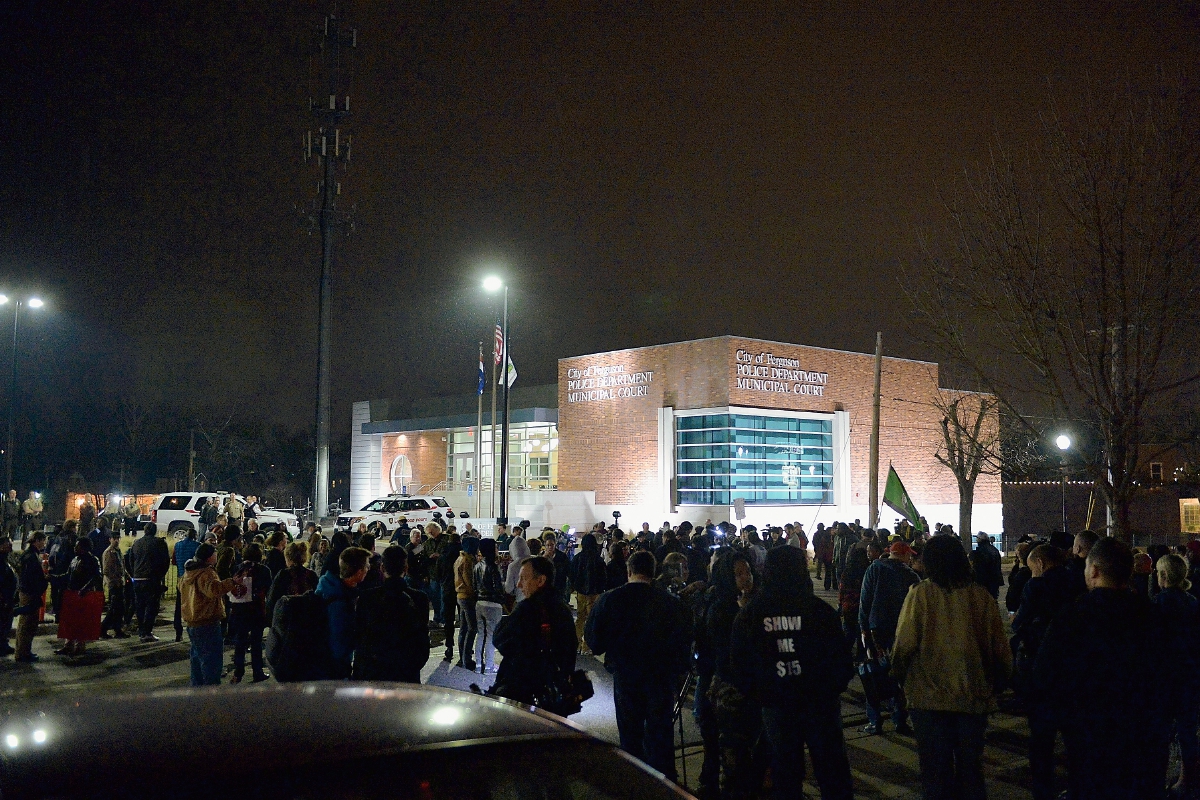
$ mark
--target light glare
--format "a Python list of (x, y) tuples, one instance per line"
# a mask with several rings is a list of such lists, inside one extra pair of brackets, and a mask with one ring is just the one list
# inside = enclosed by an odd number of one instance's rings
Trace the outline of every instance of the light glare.
[(5, 738), (5, 742), (7, 746), (11, 749), (17, 748), (19, 744), (19, 740), (17, 736), (13, 734), (8, 734)]
[(503, 286), (502, 280), (497, 276), (492, 275), (485, 278), (483, 282), (483, 288), (489, 292), (495, 292), (500, 290)]
[(45, 743), (47, 736), (47, 732), (43, 729), (38, 729), (33, 732), (32, 737), (34, 742), (40, 744)]
[(1070, 437), (1064, 434), (1060, 434), (1055, 441), (1056, 445), (1059, 449), (1064, 451), (1070, 449), (1072, 442)]
[(7, 296), (3, 294), (0, 294), (0, 305), (2, 305), (7, 304), (8, 300)]
[(431, 723), (438, 725), (447, 726), (453, 725), (461, 719), (462, 715), (461, 711), (456, 708), (448, 706), (438, 708), (434, 711), (430, 719)]
[(34, 297), (29, 300), (28, 303), (29, 307), (36, 309), (43, 307), (44, 303), (40, 298)]

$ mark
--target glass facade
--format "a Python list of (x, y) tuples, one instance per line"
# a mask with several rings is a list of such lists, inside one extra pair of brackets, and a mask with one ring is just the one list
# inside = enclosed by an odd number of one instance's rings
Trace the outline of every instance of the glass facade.
[[(557, 489), (558, 438), (557, 426), (551, 423), (513, 423), (509, 429), (509, 489)], [(450, 431), (447, 452), (447, 480), (453, 487), (463, 486), (474, 481), (475, 428), (457, 428)], [(482, 433), (482, 445), (480, 479), (484, 488), (490, 488), (493, 477), (493, 456), (490, 426), (484, 426)], [(499, 469), (495, 476), (499, 482)]]
[(676, 417), (675, 451), (677, 482), (677, 504), (682, 505), (730, 505), (739, 497), (748, 505), (808, 505), (833, 504), (833, 416), (794, 417), (753, 415), (742, 413), (709, 414)]

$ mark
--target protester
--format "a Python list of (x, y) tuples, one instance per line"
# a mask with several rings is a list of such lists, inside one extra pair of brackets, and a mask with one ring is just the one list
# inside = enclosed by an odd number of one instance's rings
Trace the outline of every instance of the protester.
[(153, 633), (159, 607), (159, 602), (164, 586), (164, 579), (170, 564), (170, 557), (165, 540), (158, 537), (156, 523), (147, 522), (139, 539), (131, 546), (129, 553), (132, 566), (130, 570), (133, 583), (139, 626), (140, 642), (145, 643), (160, 641)]
[[(919, 583), (920, 579), (910, 566), (915, 551), (903, 541), (896, 541), (889, 547), (889, 557), (877, 559), (866, 569), (860, 593), (859, 624), (868, 657), (885, 666), (890, 663), (896, 628), (901, 609), (911, 587)], [(898, 688), (895, 698), (893, 720), (898, 734), (911, 736), (913, 732), (909, 724), (903, 688)], [(882, 723), (880, 709), (868, 694), (866, 707), (868, 723), (862, 730), (873, 735), (881, 732)]]
[(37, 629), (39, 612), (44, 604), (44, 597), (49, 584), (42, 566), (41, 554), (45, 547), (46, 537), (42, 531), (36, 531), (29, 538), (20, 560), (18, 574), (18, 598), (20, 613), (17, 625), (15, 662), (32, 663), (38, 661), (38, 656), (32, 653), (31, 646)]
[(870, 562), (866, 548), (853, 547), (850, 551), (846, 561), (838, 571), (839, 576), (838, 591), (838, 604), (844, 634), (853, 651), (857, 651), (856, 662), (860, 662), (863, 648), (859, 623), (859, 614), (862, 582)]
[[(443, 623), (442, 627), (445, 647), (443, 660), (453, 663), (457, 609), (457, 593), (455, 572), (454, 568), (462, 552), (460, 537), (456, 534), (440, 534), (440, 539), (443, 545), (436, 563), (434, 580), (439, 590), (440, 601)], [(432, 527), (441, 529), (436, 523), (429, 523)], [(435, 539), (431, 536), (427, 543), (432, 543)], [(460, 661), (463, 655), (460, 648)]]
[(628, 581), (627, 574), (628, 542), (619, 540), (611, 543), (610, 548), (610, 559), (606, 566), (605, 585), (607, 589), (612, 589), (623, 585)]
[(574, 670), (578, 644), (570, 610), (554, 588), (554, 567), (551, 561), (543, 557), (533, 557), (522, 562), (519, 579), (519, 591), (526, 598), (515, 606), (513, 613), (504, 618), (496, 629), (495, 646), (503, 657), (492, 690), (493, 694), (525, 703), (532, 703), (553, 672), (568, 673)]
[(100, 564), (91, 551), (91, 542), (84, 537), (76, 542), (75, 557), (71, 564), (67, 588), (63, 600), (63, 616), (59, 621), (58, 637), (67, 643), (54, 653), (76, 658), (84, 654), (87, 642), (99, 640), (104, 597)]
[(56, 621), (61, 611), (61, 601), (69, 580), (70, 564), (74, 557), (75, 544), (77, 540), (75, 522), (67, 520), (50, 548), (48, 570), (48, 578), (51, 595), (51, 609)]
[(796, 548), (777, 547), (766, 555), (763, 589), (753, 597), (734, 622), (731, 644), (731, 668), (735, 686), (746, 695), (756, 697), (761, 707), (763, 731), (773, 750), (772, 777), (775, 798), (802, 798), (805, 774), (804, 745), (808, 747), (823, 800), (849, 800), (853, 795), (851, 773), (843, 738), (840, 699), (854, 672), (850, 652), (842, 633), (837, 612), (814, 596), (805, 553)]
[(834, 584), (832, 565), (833, 561), (833, 539), (831, 531), (823, 523), (819, 523), (813, 535), (814, 560), (816, 561), (816, 580), (823, 580), (825, 591), (830, 591)]
[(1000, 552), (992, 543), (992, 539), (988, 534), (981, 532), (977, 534), (977, 545), (970, 559), (976, 581), (986, 589), (992, 595), (993, 599), (998, 599), (999, 589), (1004, 583), (1002, 569), (1002, 558)]
[(274, 611), (279, 599), (285, 596), (300, 595), (316, 589), (318, 582), (318, 576), (314, 571), (304, 566), (307, 554), (307, 542), (296, 541), (287, 545), (284, 553), (286, 567), (274, 577), (266, 601), (266, 620), (269, 626), (274, 617)]
[(563, 602), (568, 604), (570, 595), (570, 562), (568, 556), (558, 548), (557, 535), (552, 531), (546, 531), (541, 536), (542, 551), (541, 555), (551, 561), (554, 566), (554, 588)]
[[(183, 577), (187, 561), (191, 560), (200, 544), (197, 540), (198, 534), (194, 529), (189, 529), (184, 538), (175, 543), (171, 556), (171, 565), (177, 569), (177, 581)], [(181, 613), (181, 596), (176, 590), (176, 596), (173, 622), (176, 634), (175, 642), (182, 642), (183, 629)]]
[(126, 608), (125, 591), (129, 580), (120, 549), (121, 533), (113, 530), (110, 534), (110, 545), (103, 551), (101, 564), (105, 587), (108, 595), (108, 612), (102, 621), (100, 637), (104, 639), (113, 638), (129, 638), (129, 634), (124, 631), (123, 620)]
[(354, 607), (357, 597), (357, 587), (366, 576), (371, 553), (361, 548), (347, 547), (339, 554), (337, 575), (327, 571), (319, 580), (316, 594), (326, 602), (331, 679), (345, 679), (351, 676), (355, 642)]
[(459, 659), (457, 666), (473, 671), (478, 667), (473, 658), (477, 631), (476, 594), (474, 583), (474, 571), (479, 550), (479, 539), (468, 536), (460, 539), (461, 552), (454, 565), (454, 586), (459, 619), (459, 630), (458, 637)]
[(1006, 593), (1005, 604), (1008, 611), (1014, 613), (1018, 610), (1024, 587), (1032, 575), (1031, 569), (1028, 565), (1028, 558), (1034, 546), (1032, 540), (1018, 543), (1016, 551), (1016, 558), (1008, 576), (1008, 589)]
[(477, 635), (474, 653), (478, 670), (482, 675), (495, 671), (494, 646), (494, 636), (503, 614), (505, 597), (504, 586), (497, 560), (497, 542), (491, 539), (480, 539), (479, 546), (481, 560), (474, 566), (473, 583), (476, 594), (475, 606)]
[(1069, 766), (1069, 785), (1072, 796), (1081, 798), (1150, 797), (1161, 796), (1168, 755), (1168, 693), (1153, 690), (1176, 665), (1166, 663), (1169, 639), (1150, 601), (1128, 590), (1133, 555), (1127, 545), (1113, 538), (1103, 538), (1091, 546), (1083, 566), (1088, 593), (1055, 616), (1044, 637), (1035, 664), (1035, 680), (1063, 730)]
[(522, 564), (530, 555), (528, 543), (523, 536), (518, 535), (510, 539), (508, 551), (511, 559), (507, 569), (504, 585), (505, 594), (514, 598), (516, 603), (524, 599), (519, 590), (518, 583)]
[(422, 592), (409, 587), (405, 580), (408, 564), (408, 554), (402, 546), (390, 545), (382, 553), (382, 568), (385, 576), (382, 586), (361, 593), (355, 611), (357, 642), (352, 676), (357, 680), (378, 680), (420, 683), (420, 674), (430, 655), (428, 597)]
[[(423, 547), (423, 554), (427, 562), (430, 581), (429, 594), (434, 616), (434, 623), (439, 626), (446, 626), (448, 617), (449, 627), (446, 640), (448, 648), (453, 645), (453, 620), (456, 607), (456, 598), (452, 598), (448, 608), (445, 603), (446, 594), (444, 590), (443, 571), (441, 563), (443, 554), (450, 542), (440, 525), (431, 522), (426, 525), (425, 530), (426, 537)], [(452, 566), (458, 555), (457, 548), (455, 553), (447, 559), (448, 566)], [(453, 653), (448, 650), (444, 660), (450, 661)]]
[(18, 593), (18, 577), (10, 562), (13, 547), (11, 538), (0, 536), (0, 656), (12, 655), (15, 651), (9, 643), (9, 639), (12, 633)]
[(262, 550), (258, 544), (253, 543), (246, 546), (243, 551), (243, 559), (235, 575), (235, 585), (228, 595), (230, 614), (229, 627), (234, 640), (233, 667), (230, 684), (239, 684), (245, 675), (245, 656), (248, 648), (250, 652), (253, 682), (262, 682), (270, 676), (264, 669), (263, 650), (263, 630), (268, 622), (265, 611), (267, 595), (272, 582), (270, 570), (262, 564)]
[(182, 618), (188, 634), (190, 645), (190, 681), (192, 686), (219, 685), (223, 657), (221, 623), (225, 616), (224, 597), (236, 585), (233, 578), (221, 580), (216, 571), (216, 549), (210, 544), (206, 543), (199, 546), (193, 558), (185, 563), (185, 573), (178, 586), (181, 597)]
[[(576, 630), (577, 638), (581, 643), (581, 654), (591, 655), (585, 640), (584, 632), (591, 609), (606, 587), (606, 566), (601, 556), (598, 542), (595, 535), (589, 533), (582, 536), (580, 553), (570, 562), (571, 581), (576, 602)], [(659, 549), (665, 550), (667, 545)]]
[(285, 529), (278, 527), (268, 535), (265, 543), (266, 547), (263, 563), (271, 572), (273, 578), (287, 568), (285, 549), (288, 545), (288, 540)]
[(1076, 594), (1082, 594), (1089, 590), (1084, 575), (1086, 559), (1091, 549), (1100, 539), (1094, 531), (1086, 530), (1073, 537), (1070, 555), (1068, 559), (1067, 566), (1076, 585)]
[(324, 564), (328, 553), (329, 541), (319, 533), (315, 533), (305, 542), (308, 547), (309, 559), (307, 564), (307, 568), (319, 576), (324, 573)]
[[(613, 676), (613, 692), (621, 748), (658, 770), (672, 780), (676, 780), (672, 727), (674, 703), (681, 679), (688, 672), (691, 643), (691, 616), (684, 603), (667, 592), (652, 586), (656, 564), (652, 554), (638, 551), (628, 561), (628, 583), (600, 596), (587, 620), (586, 641), (592, 653), (605, 656), (605, 667)], [(685, 560), (677, 551), (670, 552)]]
[(995, 696), (1011, 673), (1011, 652), (1006, 639), (998, 606), (988, 590), (974, 583), (969, 559), (957, 537), (935, 536), (923, 548), (922, 557), (927, 578), (909, 591), (900, 612), (892, 654), (892, 672), (904, 689), (916, 732), (923, 793), (927, 800), (984, 800), (986, 795), (981, 762), (988, 714), (997, 709)]

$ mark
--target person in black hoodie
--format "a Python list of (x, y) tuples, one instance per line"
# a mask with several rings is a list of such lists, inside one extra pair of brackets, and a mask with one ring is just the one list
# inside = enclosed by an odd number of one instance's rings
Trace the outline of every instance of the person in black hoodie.
[(805, 553), (798, 548), (779, 547), (768, 552), (764, 569), (764, 586), (737, 616), (732, 633), (729, 661), (735, 685), (746, 695), (755, 697), (762, 708), (763, 729), (773, 750), (772, 773), (776, 798), (802, 798), (805, 766), (802, 749), (807, 744), (823, 800), (851, 800), (853, 793), (850, 767), (844, 743), (839, 696), (846, 688), (854, 672), (850, 650), (843, 636), (837, 612), (814, 595)]
[(355, 628), (358, 636), (353, 670), (354, 680), (378, 680), (420, 683), (421, 671), (428, 660), (431, 650), (428, 630), (429, 600), (423, 592), (410, 588), (405, 580), (408, 564), (408, 553), (400, 545), (391, 545), (382, 553), (382, 569), (385, 577), (381, 586), (361, 593), (355, 611)]
[(495, 646), (503, 657), (491, 693), (526, 704), (532, 703), (536, 695), (556, 670), (566, 673), (574, 671), (578, 644), (570, 609), (561, 599), (554, 587), (554, 566), (548, 558), (537, 556), (524, 560), (520, 571), (519, 590), (527, 598), (516, 604), (512, 613), (502, 620), (495, 633)]
[(570, 594), (570, 579), (571, 575), (570, 560), (567, 555), (558, 548), (557, 534), (553, 531), (545, 531), (541, 538), (543, 548), (542, 555), (554, 564), (554, 588), (565, 605), (569, 600)]
[[(570, 562), (571, 580), (575, 595), (577, 612), (575, 624), (577, 638), (582, 644), (585, 640), (584, 633), (589, 615), (596, 601), (605, 590), (607, 571), (600, 552), (598, 541), (591, 532), (582, 536), (580, 553)], [(580, 648), (583, 655), (592, 654), (583, 643)]]
[(264, 671), (263, 656), (263, 630), (267, 623), (265, 610), (267, 596), (272, 584), (272, 577), (269, 569), (260, 563), (262, 559), (262, 551), (260, 545), (252, 543), (245, 547), (242, 556), (243, 560), (234, 576), (242, 580), (230, 593), (230, 629), (234, 642), (232, 685), (240, 683), (245, 673), (245, 649), (250, 648), (254, 683), (266, 680), (270, 675)]
[(1170, 693), (1153, 690), (1173, 666), (1167, 660), (1168, 637), (1161, 618), (1148, 599), (1128, 590), (1133, 558), (1129, 547), (1115, 538), (1103, 538), (1091, 548), (1083, 566), (1088, 592), (1057, 614), (1042, 640), (1034, 667), (1035, 686), (1065, 734), (1070, 796), (1092, 800), (1162, 797), (1169, 752), (1168, 704), (1174, 700)]
[(38, 613), (44, 602), (44, 595), (49, 584), (42, 566), (41, 555), (46, 543), (46, 536), (42, 531), (32, 533), (21, 556), (18, 573), (18, 595), (20, 606), (20, 616), (17, 627), (15, 661), (20, 662), (31, 663), (38, 660), (38, 656), (32, 653), (31, 646), (38, 624)]
[(610, 559), (606, 566), (605, 585), (607, 589), (612, 589), (625, 584), (627, 580), (627, 571), (626, 564), (629, 548), (628, 543), (622, 540), (618, 540), (611, 543), (609, 550), (610, 554)]

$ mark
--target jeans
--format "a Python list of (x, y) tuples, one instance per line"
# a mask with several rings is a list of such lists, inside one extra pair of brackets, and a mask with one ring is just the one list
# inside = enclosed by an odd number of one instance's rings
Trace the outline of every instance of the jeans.
[(672, 728), (674, 703), (676, 694), (674, 685), (667, 682), (655, 682), (642, 679), (624, 681), (619, 673), (614, 676), (614, 701), (621, 749), (642, 760), (672, 781), (677, 781)]
[(476, 623), (476, 601), (472, 599), (458, 599), (457, 603), (459, 614), (459, 621), (458, 644), (460, 660), (465, 664), (470, 660), (474, 651), (477, 630)]
[(441, 584), (433, 581), (429, 581), (419, 588), (429, 597), (434, 623), (439, 626), (444, 624), (443, 607), (443, 594)]
[(173, 622), (177, 637), (181, 637), (183, 632), (181, 612), (181, 594), (177, 587), (175, 599)]
[(144, 637), (152, 635), (159, 608), (159, 586), (157, 582), (149, 580), (137, 580), (133, 581), (139, 634)]
[(1057, 728), (1047, 711), (1035, 704), (1030, 707), (1028, 718), (1030, 733), (1028, 748), (1029, 752), (1028, 757), (1031, 774), (1031, 790), (1034, 800), (1054, 800), (1058, 795), (1054, 788), (1055, 784), (1055, 762), (1054, 751)]
[(190, 681), (192, 686), (220, 685), (223, 650), (220, 622), (214, 622), (206, 625), (187, 628), (190, 644)]
[(577, 614), (575, 622), (577, 638), (581, 648), (586, 652), (588, 648), (585, 642), (584, 632), (587, 620), (592, 608), (600, 594), (593, 594), (589, 595), (576, 592), (575, 597), (577, 605)]
[(700, 671), (697, 678), (694, 711), (703, 744), (703, 758), (698, 787), (709, 792), (719, 790), (720, 772), (720, 756), (719, 729), (712, 703), (708, 697), (708, 691), (711, 685), (713, 674), (708, 671)]
[(248, 647), (250, 651), (252, 672), (255, 678), (259, 679), (265, 674), (263, 658), (263, 632), (264, 628), (259, 611), (255, 608), (241, 608), (252, 604), (234, 604), (229, 626), (234, 640), (233, 663), (233, 675), (240, 679), (245, 673), (245, 655)]
[(125, 612), (124, 585), (119, 584), (109, 586), (109, 604), (108, 611), (101, 624), (101, 633), (112, 631), (119, 633), (123, 631), (122, 623)]
[(913, 709), (911, 713), (916, 734), (924, 800), (987, 800), (981, 763), (987, 719), (987, 715)]
[(443, 612), (442, 616), (445, 648), (445, 660), (452, 660), (455, 641), (455, 611), (457, 600), (456, 592), (452, 584), (448, 589), (441, 584), (436, 584), (439, 590), (440, 604)]
[(775, 798), (802, 798), (805, 769), (803, 747), (807, 745), (823, 800), (850, 800), (853, 796), (851, 772), (843, 737), (839, 699), (835, 697), (803, 707), (775, 707), (762, 709), (763, 731), (772, 748), (772, 774)]
[(499, 603), (488, 601), (476, 601), (477, 636), (475, 650), (475, 660), (480, 671), (484, 675), (489, 667), (493, 667), (495, 662), (494, 655), (495, 650), (493, 639), (494, 632), (501, 620), (503, 612), (503, 606)]
[[(908, 712), (905, 698), (902, 687), (897, 683), (892, 718), (893, 722), (898, 728), (907, 724), (908, 718)], [(877, 656), (882, 658), (886, 655), (890, 661), (890, 653), (893, 643), (892, 637), (877, 631), (871, 631)], [(880, 709), (873, 705), (868, 697), (866, 704), (866, 715), (869, 723), (876, 726), (881, 725), (881, 716)]]

